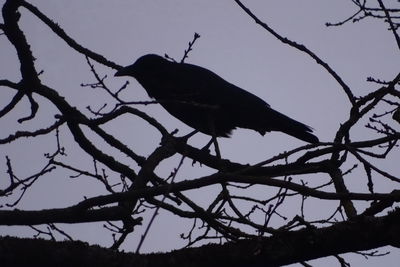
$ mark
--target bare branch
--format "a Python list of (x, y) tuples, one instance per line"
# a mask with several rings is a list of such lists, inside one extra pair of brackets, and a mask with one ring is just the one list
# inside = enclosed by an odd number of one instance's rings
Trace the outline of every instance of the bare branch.
[(279, 40), (284, 43), (301, 51), (305, 53), (315, 60), (319, 64), (338, 82), (346, 94), (349, 100), (354, 107), (356, 104), (356, 100), (350, 88), (334, 70), (325, 62), (321, 59), (309, 49), (303, 45), (290, 40), (282, 36), (276, 32), (265, 23), (263, 22), (243, 4), (238, 0), (234, 0), (251, 18), (255, 20), (255, 22), (261, 26)]

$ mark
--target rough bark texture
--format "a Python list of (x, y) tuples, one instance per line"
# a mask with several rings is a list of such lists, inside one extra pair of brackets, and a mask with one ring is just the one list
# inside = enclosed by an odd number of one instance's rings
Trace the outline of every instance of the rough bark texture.
[(330, 227), (316, 229), (310, 228), (275, 235), (271, 237), (254, 240), (241, 240), (235, 243), (227, 243), (223, 245), (212, 244), (196, 248), (192, 248), (164, 253), (137, 255), (130, 253), (118, 252), (96, 246), (90, 246), (81, 242), (57, 242), (38, 239), (21, 239), (13, 237), (0, 237), (0, 258), (1, 266), (135, 266), (226, 266), (277, 266), (354, 251), (366, 250), (388, 245), (399, 247), (400, 243), (400, 209), (382, 217), (358, 217), (346, 222), (339, 223)]

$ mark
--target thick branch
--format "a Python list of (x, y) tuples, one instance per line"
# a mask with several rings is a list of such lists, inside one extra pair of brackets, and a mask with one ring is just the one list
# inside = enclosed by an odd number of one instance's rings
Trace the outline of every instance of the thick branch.
[(121, 220), (131, 215), (124, 209), (119, 207), (109, 207), (92, 210), (83, 210), (72, 207), (70, 208), (53, 209), (34, 211), (12, 210), (4, 210), (0, 211), (0, 225), (35, 225), (53, 223), (74, 223), (114, 221)]
[(265, 266), (269, 267), (290, 264), (343, 253), (374, 249), (388, 245), (399, 247), (400, 225), (400, 211), (398, 210), (388, 215), (376, 218), (372, 217), (359, 217), (353, 220), (335, 224), (329, 227), (317, 229), (305, 229), (279, 234), (265, 238), (243, 240), (233, 243), (227, 243), (222, 245), (212, 244), (197, 248), (191, 248), (165, 253), (142, 255), (130, 253), (121, 253), (100, 248), (96, 246), (88, 246), (80, 242), (56, 242), (37, 239), (21, 239), (6, 237), (0, 238), (0, 262), (7, 265), (30, 266), (122, 266), (135, 266), (139, 267), (162, 266), (166, 267), (185, 266)]

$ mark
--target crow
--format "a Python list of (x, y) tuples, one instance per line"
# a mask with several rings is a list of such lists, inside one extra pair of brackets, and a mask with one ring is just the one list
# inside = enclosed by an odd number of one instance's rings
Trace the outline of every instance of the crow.
[(116, 71), (115, 76), (133, 76), (147, 92), (149, 96), (162, 105), (170, 114), (196, 130), (213, 137), (229, 137), (231, 131), (237, 128), (245, 128), (254, 130), (263, 135), (267, 132), (274, 131), (279, 131), (313, 144), (319, 142), (318, 138), (312, 134), (312, 128), (289, 117), (273, 109), (262, 99), (228, 82), (213, 72), (202, 67), (190, 64), (173, 62), (155, 54), (148, 54), (141, 57), (133, 64)]

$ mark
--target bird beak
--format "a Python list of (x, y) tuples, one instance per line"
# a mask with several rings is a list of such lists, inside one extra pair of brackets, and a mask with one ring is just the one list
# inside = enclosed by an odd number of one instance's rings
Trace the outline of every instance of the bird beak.
[(124, 72), (125, 68), (123, 68), (121, 69), (114, 74), (114, 76), (124, 76), (127, 74)]
[(120, 69), (113, 75), (116, 76), (126, 76), (127, 74), (127, 68), (125, 67)]

